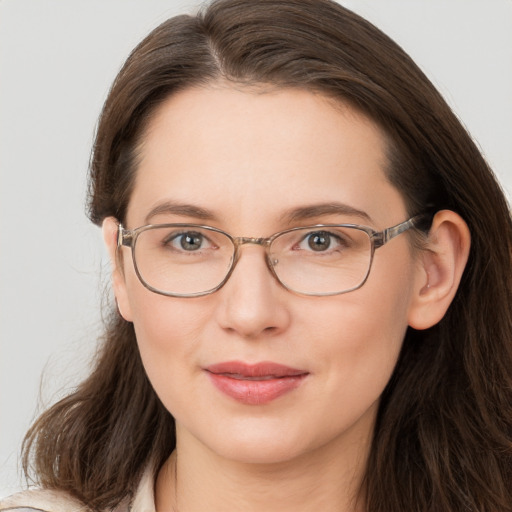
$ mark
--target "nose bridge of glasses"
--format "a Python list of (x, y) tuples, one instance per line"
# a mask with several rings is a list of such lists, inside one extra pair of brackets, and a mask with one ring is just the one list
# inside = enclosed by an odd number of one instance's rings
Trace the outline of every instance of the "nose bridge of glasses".
[(265, 247), (268, 246), (269, 242), (269, 238), (255, 237), (237, 237), (233, 239), (235, 246), (239, 246), (247, 244), (260, 245)]
[(239, 250), (242, 245), (259, 245), (265, 248), (267, 253), (266, 258), (266, 263), (270, 270), (274, 275), (273, 267), (276, 261), (271, 261), (268, 253), (268, 249), (272, 240), (271, 238), (259, 237), (237, 237), (232, 239), (235, 247), (235, 255), (233, 260), (233, 264), (232, 271), (238, 262), (240, 258), (240, 254)]

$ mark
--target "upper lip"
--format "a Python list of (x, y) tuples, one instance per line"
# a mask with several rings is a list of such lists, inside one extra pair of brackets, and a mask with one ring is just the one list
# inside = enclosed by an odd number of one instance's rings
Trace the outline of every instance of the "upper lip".
[(204, 369), (212, 374), (232, 375), (235, 377), (247, 377), (251, 378), (258, 377), (273, 377), (278, 378), (303, 375), (310, 373), (302, 369), (299, 369), (268, 361), (261, 362), (254, 364), (250, 364), (239, 361), (228, 361), (210, 365)]

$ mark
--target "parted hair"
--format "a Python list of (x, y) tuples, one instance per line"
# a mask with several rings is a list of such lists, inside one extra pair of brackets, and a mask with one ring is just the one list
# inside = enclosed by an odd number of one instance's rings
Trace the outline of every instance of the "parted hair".
[[(113, 84), (100, 117), (90, 164), (89, 216), (98, 225), (108, 215), (124, 221), (137, 167), (137, 149), (149, 120), (164, 100), (177, 91), (223, 79), (241, 86), (262, 85), (280, 88), (298, 88), (327, 95), (361, 111), (381, 127), (388, 141), (387, 175), (405, 199), (410, 216), (427, 209), (449, 209), (459, 213), (469, 226), (472, 242), (469, 258), (458, 292), (444, 318), (434, 327), (421, 331), (408, 329), (395, 371), (383, 394), (362, 489), (368, 512), (512, 512), (512, 223), (509, 207), (499, 184), (470, 136), (430, 81), (400, 47), (370, 23), (331, 0), (217, 0), (204, 7), (197, 15), (173, 17), (160, 25), (133, 50)], [(113, 307), (90, 376), (70, 394), (42, 414), (27, 433), (22, 451), (25, 474), (46, 488), (66, 490), (96, 511), (113, 507), (134, 492), (143, 470), (151, 464), (157, 471), (175, 447), (174, 420), (153, 391), (142, 365), (133, 328)]]

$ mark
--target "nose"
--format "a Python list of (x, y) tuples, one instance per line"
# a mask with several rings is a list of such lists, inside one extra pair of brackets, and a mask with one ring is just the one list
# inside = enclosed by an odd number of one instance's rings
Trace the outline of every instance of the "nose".
[(265, 252), (262, 247), (246, 245), (242, 248), (239, 260), (228, 281), (217, 293), (219, 303), (217, 311), (217, 319), (220, 326), (225, 330), (236, 333), (243, 338), (254, 339), (264, 336), (273, 336), (285, 330), (289, 324), (290, 318), (288, 303), (292, 297), (290, 293), (281, 286), (272, 275), (267, 265)]

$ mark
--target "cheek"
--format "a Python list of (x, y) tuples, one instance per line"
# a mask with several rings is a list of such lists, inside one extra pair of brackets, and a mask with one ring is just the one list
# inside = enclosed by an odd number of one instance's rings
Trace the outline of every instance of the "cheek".
[(319, 365), (319, 372), (329, 376), (325, 386), (335, 394), (339, 393), (341, 385), (350, 393), (350, 389), (357, 395), (369, 394), (368, 398), (372, 400), (377, 399), (389, 379), (398, 358), (407, 326), (406, 317), (407, 309), (400, 304), (401, 300), (394, 301), (377, 299), (370, 302), (368, 298), (361, 298), (361, 302), (355, 297), (340, 304), (322, 308), (317, 326), (313, 326), (313, 330), (310, 337), (316, 345), (316, 350), (312, 351), (311, 357)]
[(385, 265), (377, 264), (372, 270), (371, 279), (359, 290), (323, 301), (312, 302), (308, 307), (309, 319), (303, 320), (299, 330), (310, 333), (308, 337), (315, 348), (310, 350), (310, 357), (318, 366), (318, 373), (326, 375), (325, 390), (330, 400), (337, 401), (346, 405), (350, 403), (354, 410), (362, 409), (377, 400), (387, 384), (397, 362), (407, 328), (408, 312), (412, 294), (412, 281), (414, 268), (410, 258), (400, 261), (392, 261)]
[[(125, 283), (127, 300), (141, 352), (148, 352), (157, 354), (164, 351), (168, 352), (170, 349), (179, 350), (197, 337), (197, 331), (201, 314), (196, 317), (196, 322), (191, 318), (189, 305), (187, 300), (157, 294), (144, 287), (136, 275), (132, 265), (128, 265), (125, 270)], [(195, 313), (198, 314), (197, 307)]]
[(129, 282), (128, 291), (137, 341), (143, 364), (149, 379), (156, 392), (168, 409), (172, 410), (172, 405), (169, 401), (172, 389), (179, 389), (197, 363), (194, 356), (199, 345), (204, 323), (203, 319), (207, 319), (210, 315), (207, 304), (201, 304), (201, 300), (195, 299), (195, 304), (187, 300), (163, 296), (151, 292), (143, 287), (138, 282), (134, 282), (132, 287)]

